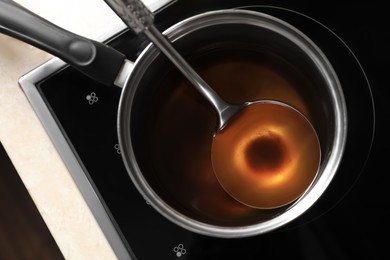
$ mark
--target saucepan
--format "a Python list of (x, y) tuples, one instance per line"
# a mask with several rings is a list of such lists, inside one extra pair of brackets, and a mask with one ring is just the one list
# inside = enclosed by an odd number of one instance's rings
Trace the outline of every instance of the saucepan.
[(318, 136), (321, 152), (321, 159), (317, 174), (303, 194), (290, 203), (274, 208), (255, 208), (241, 203), (233, 198), (222, 188), (213, 172), (211, 160), (211, 145), (217, 119), (212, 107), (184, 78), (154, 44), (148, 45), (133, 64), (124, 55), (104, 44), (73, 34), (41, 18), (11, 0), (0, 0), (0, 31), (44, 50), (60, 58), (86, 75), (110, 87), (123, 87), (118, 110), (117, 130), (123, 160), (130, 177), (142, 196), (161, 214), (183, 228), (205, 235), (228, 238), (257, 235), (277, 229), (297, 218), (311, 207), (325, 191), (336, 173), (344, 151), (347, 131), (347, 113), (342, 88), (330, 63), (317, 45), (295, 27), (275, 17), (263, 13), (239, 9), (217, 10), (199, 14), (181, 21), (165, 31), (164, 35), (223, 99), (234, 104), (259, 100), (273, 100), (287, 104), (299, 111), (310, 121)]

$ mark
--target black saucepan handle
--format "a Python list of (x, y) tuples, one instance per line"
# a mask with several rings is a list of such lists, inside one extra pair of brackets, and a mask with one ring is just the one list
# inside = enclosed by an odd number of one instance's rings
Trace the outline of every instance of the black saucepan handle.
[(97, 81), (106, 85), (112, 85), (116, 78), (123, 64), (125, 55), (101, 43), (80, 36), (72, 33), (61, 28), (38, 16), (11, 0), (0, 0), (0, 32), (23, 41), (62, 59), (66, 62)]

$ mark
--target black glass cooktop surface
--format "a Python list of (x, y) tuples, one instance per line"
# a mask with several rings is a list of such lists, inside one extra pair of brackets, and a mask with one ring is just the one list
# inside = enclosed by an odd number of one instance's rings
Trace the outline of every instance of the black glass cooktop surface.
[[(267, 234), (247, 238), (231, 239), (221, 239), (195, 234), (175, 225), (157, 213), (137, 191), (133, 185), (122, 162), (117, 135), (117, 110), (121, 89), (100, 85), (71, 68), (66, 67), (38, 82), (35, 86), (85, 174), (130, 256), (137, 259), (223, 259), (227, 257), (238, 259), (381, 259), (388, 254), (385, 240), (380, 239), (380, 234), (389, 231), (388, 220), (390, 216), (384, 208), (390, 201), (390, 193), (387, 187), (386, 155), (388, 140), (389, 110), (386, 105), (389, 95), (387, 80), (389, 54), (387, 45), (390, 31), (385, 24), (385, 10), (384, 6), (358, 4), (341, 6), (331, 6), (327, 3), (308, 3), (301, 1), (287, 4), (276, 1), (266, 1), (259, 5), (254, 1), (193, 1), (182, 0), (173, 3), (156, 13), (156, 25), (162, 30), (187, 17), (204, 11), (223, 8), (245, 8), (270, 14), (284, 20), (293, 25), (310, 37), (321, 49), (330, 61), (339, 77), (346, 98), (349, 124), (346, 150), (336, 177), (319, 201), (303, 215), (288, 225)], [(123, 32), (109, 41), (110, 45), (125, 53), (130, 60), (134, 60), (148, 43), (144, 36), (136, 36), (130, 32)]]

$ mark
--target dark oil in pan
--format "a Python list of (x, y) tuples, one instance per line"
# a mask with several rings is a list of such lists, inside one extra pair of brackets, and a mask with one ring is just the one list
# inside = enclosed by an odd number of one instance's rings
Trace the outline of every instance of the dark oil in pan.
[[(136, 156), (141, 170), (156, 191), (173, 206), (199, 220), (205, 220), (211, 223), (222, 223), (228, 226), (250, 224), (268, 216), (273, 210), (259, 210), (248, 207), (238, 202), (229, 196), (220, 185), (214, 174), (211, 162), (211, 146), (216, 127), (216, 115), (212, 107), (176, 69), (172, 69), (161, 81), (155, 91), (152, 99), (154, 104), (141, 117), (147, 118), (144, 124), (137, 125), (138, 131), (142, 137), (138, 137), (137, 144), (135, 148)], [(309, 80), (292, 65), (284, 59), (266, 51), (249, 50), (244, 48), (233, 49), (228, 48), (206, 52), (193, 58), (189, 61), (209, 85), (226, 101), (234, 104), (263, 99), (268, 99), (284, 102), (296, 108), (310, 119), (310, 110), (305, 101), (305, 91), (311, 88)]]

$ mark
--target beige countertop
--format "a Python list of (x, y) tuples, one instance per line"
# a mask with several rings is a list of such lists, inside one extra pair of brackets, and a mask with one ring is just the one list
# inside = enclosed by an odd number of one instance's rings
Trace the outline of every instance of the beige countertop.
[[(31, 46), (4, 35), (0, 34), (0, 139), (27, 189), (63, 254), (66, 259), (116, 259), (113, 251), (98, 225), (65, 166), (36, 115), (18, 84), (18, 79), (23, 75), (53, 57)], [(64, 28), (87, 37), (95, 38), (99, 31), (109, 24), (121, 22), (102, 0), (15, 0), (20, 4), (50, 21)], [(151, 1), (144, 1), (148, 5)]]

